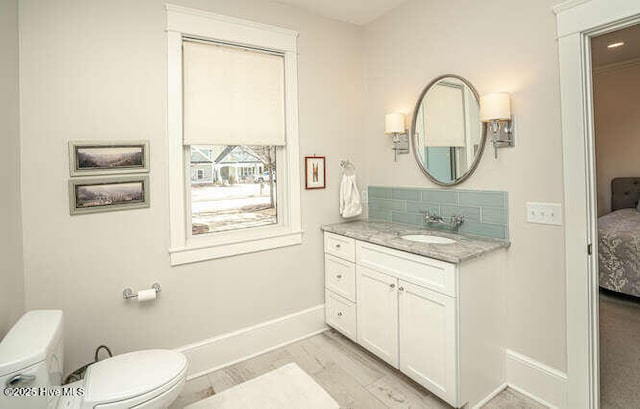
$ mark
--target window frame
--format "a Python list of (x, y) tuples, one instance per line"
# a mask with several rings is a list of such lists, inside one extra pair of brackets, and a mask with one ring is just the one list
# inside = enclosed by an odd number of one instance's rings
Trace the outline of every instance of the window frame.
[[(301, 244), (302, 240), (302, 229), (300, 199), (301, 190), (300, 183), (298, 118), (297, 69), (297, 32), (277, 27), (203, 11), (167, 4), (167, 113), (167, 129), (169, 148), (170, 237), (171, 241), (169, 252), (172, 266)], [(279, 53), (284, 56), (285, 88), (285, 117), (286, 145), (277, 149), (278, 177), (277, 191), (278, 223), (273, 225), (193, 236), (191, 232), (190, 164), (189, 148), (183, 144), (182, 87), (182, 39), (195, 37), (203, 40), (225, 43)]]

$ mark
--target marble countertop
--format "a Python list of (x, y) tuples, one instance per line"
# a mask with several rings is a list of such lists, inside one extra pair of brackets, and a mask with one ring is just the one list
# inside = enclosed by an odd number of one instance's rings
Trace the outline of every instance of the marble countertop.
[[(367, 242), (443, 261), (458, 264), (476, 258), (493, 251), (510, 246), (510, 241), (466, 235), (445, 231), (387, 222), (380, 222), (364, 220), (346, 222), (321, 226), (323, 231), (329, 232)], [(415, 242), (403, 239), (399, 236), (411, 234), (425, 234), (455, 239), (456, 243), (446, 244), (435, 244)]]

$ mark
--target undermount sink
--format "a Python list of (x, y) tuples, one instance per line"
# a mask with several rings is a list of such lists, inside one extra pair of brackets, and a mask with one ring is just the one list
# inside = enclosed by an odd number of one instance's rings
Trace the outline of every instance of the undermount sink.
[(451, 244), (456, 242), (455, 240), (439, 236), (428, 235), (422, 234), (416, 234), (414, 235), (407, 235), (399, 236), (403, 239), (411, 241), (424, 243), (435, 244)]

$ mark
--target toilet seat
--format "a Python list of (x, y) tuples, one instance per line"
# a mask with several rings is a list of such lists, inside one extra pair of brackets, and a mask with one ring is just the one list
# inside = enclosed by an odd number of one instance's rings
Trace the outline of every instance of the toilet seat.
[(143, 350), (120, 355), (95, 363), (88, 368), (84, 382), (85, 394), (82, 398), (81, 409), (120, 409), (131, 408), (137, 405), (144, 407), (143, 403), (175, 397), (184, 383), (187, 366), (187, 361), (184, 355), (178, 352), (167, 350)]
[[(187, 359), (182, 353), (168, 350), (146, 350), (119, 355), (90, 365), (84, 379), (61, 387), (63, 370), (63, 337), (62, 333), (63, 315), (60, 310), (34, 310), (24, 314), (0, 342), (0, 384), (5, 385), (11, 380), (22, 383), (19, 387), (37, 388), (39, 396), (16, 400), (11, 394), (0, 394), (0, 408), (27, 409), (165, 409), (176, 399), (185, 383), (187, 368)], [(20, 378), (13, 379), (18, 374)]]

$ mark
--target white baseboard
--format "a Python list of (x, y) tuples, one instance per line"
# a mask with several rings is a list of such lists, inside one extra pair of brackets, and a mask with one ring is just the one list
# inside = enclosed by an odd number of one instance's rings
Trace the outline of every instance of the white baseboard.
[(567, 378), (566, 374), (562, 372), (541, 363), (531, 358), (511, 350), (506, 350), (506, 373), (508, 386), (518, 392), (544, 405), (553, 409), (566, 409), (566, 390)]
[[(184, 353), (189, 361), (187, 380), (196, 378), (311, 336), (321, 333), (328, 329), (324, 321), (324, 304), (249, 327), (178, 348), (177, 350)], [(508, 387), (552, 409), (566, 409), (566, 374), (543, 364), (531, 358), (511, 350), (506, 350), (506, 382), (472, 408), (480, 408)]]
[(480, 409), (509, 386), (506, 382), (497, 388), (490, 394), (482, 400), (472, 407), (472, 409)]
[(329, 328), (325, 325), (324, 312), (324, 304), (246, 328), (178, 348), (177, 350), (184, 353), (188, 358), (189, 366), (187, 373), (187, 380), (199, 377), (225, 367), (259, 355), (322, 332)]

